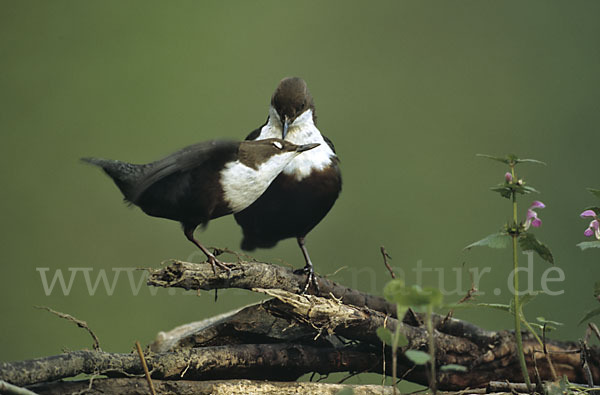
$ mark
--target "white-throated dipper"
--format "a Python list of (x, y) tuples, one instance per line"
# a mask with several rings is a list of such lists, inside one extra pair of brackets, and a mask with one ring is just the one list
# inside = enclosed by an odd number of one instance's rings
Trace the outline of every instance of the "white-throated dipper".
[(205, 254), (216, 272), (215, 265), (229, 271), (230, 269), (218, 260), (211, 252), (195, 239), (193, 234), (198, 225), (205, 225), (212, 219), (243, 210), (254, 202), (265, 190), (290, 161), (302, 153), (317, 147), (318, 143), (299, 145), (279, 139), (273, 138), (259, 141), (245, 141), (241, 142), (217, 140), (199, 143), (185, 148), (155, 162), (139, 165), (119, 161), (93, 158), (82, 158), (82, 160), (101, 167), (114, 181), (123, 194), (127, 202), (139, 206), (147, 215), (169, 219), (181, 222), (185, 236)]
[(303, 79), (296, 77), (291, 77), (281, 80), (272, 97), (268, 118), (265, 124), (249, 134), (245, 140), (257, 141), (270, 138), (281, 138), (296, 144), (320, 143), (319, 147), (291, 161), (260, 198), (243, 211), (235, 214), (235, 219), (243, 230), (242, 249), (247, 250), (258, 248), (271, 248), (283, 239), (295, 237), (305, 259), (305, 267), (301, 270), (308, 274), (302, 293), (306, 292), (311, 282), (318, 288), (314, 273), (314, 268), (305, 245), (305, 237), (329, 212), (340, 193), (342, 184), (339, 162), (332, 142), (321, 134), (317, 128), (314, 102)]

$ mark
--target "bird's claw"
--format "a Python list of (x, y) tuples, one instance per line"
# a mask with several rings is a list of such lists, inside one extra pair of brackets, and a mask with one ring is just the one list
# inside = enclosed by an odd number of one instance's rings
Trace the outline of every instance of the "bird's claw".
[(228, 277), (232, 276), (231, 275), (231, 268), (224, 263), (219, 260), (215, 257), (211, 255), (208, 259), (208, 263), (210, 263), (213, 269), (214, 274), (216, 275), (217, 273), (216, 268), (217, 266), (223, 270), (227, 271)]
[(315, 294), (319, 295), (320, 291), (319, 287), (313, 267), (308, 265), (303, 268), (294, 271), (294, 274), (306, 274), (307, 276), (305, 283), (300, 293), (301, 295), (305, 294), (308, 290), (311, 284), (312, 284), (315, 290)]

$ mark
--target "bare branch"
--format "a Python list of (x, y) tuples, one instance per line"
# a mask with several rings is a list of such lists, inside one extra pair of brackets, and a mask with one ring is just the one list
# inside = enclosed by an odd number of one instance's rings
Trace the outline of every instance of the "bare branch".
[[(267, 395), (279, 393), (293, 393), (311, 395), (334, 395), (345, 389), (350, 389), (355, 395), (389, 395), (393, 393), (391, 387), (382, 387), (378, 385), (349, 385), (299, 382), (256, 381), (241, 379), (243, 380), (196, 381), (182, 380), (176, 381), (168, 380), (155, 380), (156, 388), (158, 393), (185, 395), (240, 394), (246, 394)], [(142, 378), (110, 378), (95, 380), (91, 389), (87, 391), (88, 383), (80, 381), (57, 382), (35, 385), (30, 388), (46, 395), (62, 395), (86, 390), (85, 395), (104, 395), (108, 394), (133, 395), (138, 395), (145, 384)]]
[[(267, 380), (294, 380), (306, 373), (316, 371), (322, 374), (333, 372), (359, 371), (375, 369), (380, 365), (379, 356), (375, 353), (365, 352), (358, 346), (350, 346), (343, 349), (327, 349), (295, 344), (243, 344), (192, 349), (169, 353), (153, 354), (146, 357), (153, 379), (186, 380), (228, 379), (240, 377)], [(19, 386), (25, 386), (37, 383), (53, 381), (82, 374), (98, 373), (113, 377), (143, 375), (144, 370), (137, 354), (121, 354), (91, 351), (76, 351), (71, 353), (25, 361), (0, 363), (0, 379)]]
[(98, 338), (85, 321), (80, 320), (68, 314), (56, 311), (48, 307), (44, 306), (35, 306), (36, 308), (49, 311), (49, 312), (54, 314), (61, 318), (65, 319), (74, 323), (79, 327), (85, 329), (91, 336), (94, 342), (93, 346), (94, 350), (101, 351), (101, 350)]

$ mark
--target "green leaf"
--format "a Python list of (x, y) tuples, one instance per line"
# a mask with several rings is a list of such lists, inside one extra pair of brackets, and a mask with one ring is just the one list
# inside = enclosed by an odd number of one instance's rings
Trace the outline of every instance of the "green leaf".
[(511, 184), (508, 184), (504, 185), (499, 185), (496, 187), (492, 187), (490, 188), (492, 191), (500, 193), (501, 196), (505, 198), (509, 199), (512, 197), (513, 189), (510, 185)]
[(406, 306), (416, 306), (437, 305), (441, 304), (442, 297), (441, 293), (438, 289), (430, 288), (421, 289), (418, 285), (413, 285), (413, 286), (405, 288), (403, 293), (397, 297), (401, 298), (397, 302)]
[(532, 186), (524, 185), (523, 186), (519, 186), (523, 189), (523, 192), (518, 191), (518, 192), (523, 194), (534, 193), (541, 193), (533, 187)]
[(541, 323), (543, 324), (547, 324), (551, 325), (560, 326), (565, 325), (562, 323), (550, 320), (547, 320), (543, 317), (537, 317), (536, 320)]
[(534, 159), (516, 159), (516, 162), (519, 163), (527, 163), (538, 164), (546, 166), (547, 165), (545, 162)]
[(501, 249), (499, 248), (504, 248), (508, 247), (511, 239), (508, 233), (500, 232), (489, 235), (485, 238), (471, 244), (464, 248), (465, 251), (473, 247), (488, 246), (486, 247)]
[(533, 291), (535, 292), (528, 293), (521, 295), (520, 295), (519, 299), (521, 307), (522, 307), (529, 303), (530, 302), (542, 292), (538, 291)]
[(401, 348), (407, 346), (408, 344), (408, 340), (406, 336), (401, 333), (398, 333), (398, 335), (397, 346)]
[(513, 193), (518, 193), (523, 195), (533, 193), (540, 193), (534, 187), (527, 185), (523, 185), (511, 183), (504, 183), (490, 188), (492, 191), (500, 193), (501, 196), (510, 199)]
[(378, 329), (377, 327), (376, 333), (379, 338), (384, 344), (388, 346), (392, 346), (393, 342), (393, 335), (391, 331), (387, 328), (383, 327), (379, 327)]
[(511, 306), (506, 304), (488, 303), (477, 303), (476, 306), (490, 308), (507, 312), (511, 312)]
[(588, 188), (588, 191), (598, 198), (600, 199), (600, 190), (598, 189)]
[(507, 157), (509, 156), (503, 157), (499, 157), (486, 154), (476, 154), (476, 156), (485, 158), (493, 160), (510, 165), (511, 161), (511, 158)]
[(418, 350), (407, 350), (404, 354), (407, 358), (417, 365), (422, 365), (428, 362), (431, 358), (429, 354)]
[(554, 264), (554, 259), (552, 254), (549, 248), (544, 244), (538, 241), (535, 236), (531, 233), (527, 232), (520, 235), (519, 239), (519, 243), (523, 251), (534, 251), (543, 259), (552, 264)]
[(440, 367), (440, 370), (443, 371), (452, 371), (465, 372), (467, 371), (467, 367), (463, 366), (464, 365), (452, 364), (448, 364)]
[(417, 285), (407, 287), (401, 279), (395, 279), (388, 282), (384, 288), (384, 294), (385, 298), (396, 303), (401, 306), (406, 306), (415, 307), (431, 305), (432, 306), (440, 306), (443, 301), (443, 297), (441, 293), (438, 289), (430, 287), (422, 288)]
[[(376, 331), (377, 336), (380, 338), (385, 345), (393, 347), (396, 334), (392, 333), (388, 328), (383, 327), (379, 327)], [(398, 332), (397, 335), (398, 335), (397, 342), (397, 347), (405, 347), (408, 343), (408, 339), (402, 333)]]
[(405, 287), (405, 282), (401, 279), (395, 279), (388, 282), (385, 286), (383, 290), (384, 297), (388, 300), (392, 302), (399, 303), (397, 299), (397, 295), (401, 295)]
[(440, 290), (436, 288), (432, 287), (425, 287), (422, 291), (429, 299), (429, 303), (426, 304), (436, 307), (443, 305), (443, 296)]
[(543, 329), (543, 325), (541, 325), (537, 323), (529, 322), (529, 325), (533, 327), (539, 329), (537, 330), (542, 331)]
[(596, 316), (600, 315), (600, 307), (597, 308), (586, 313), (586, 315), (579, 321), (578, 325), (579, 325), (585, 321), (590, 319)]
[(580, 392), (571, 390), (569, 380), (564, 376), (557, 382), (551, 382), (546, 385), (545, 388), (546, 395), (572, 395)]
[(591, 248), (600, 248), (600, 240), (595, 240), (597, 241), (591, 241), (578, 243), (577, 245), (581, 250), (585, 250)]
[(396, 305), (397, 313), (397, 317), (404, 317), (406, 314), (408, 310), (408, 308), (409, 307), (398, 304)]
[(500, 157), (484, 154), (476, 154), (476, 156), (486, 158), (504, 163), (508, 165), (522, 163), (530, 163), (537, 164), (546, 165), (546, 163), (535, 159), (520, 159), (514, 154), (508, 154), (504, 157)]

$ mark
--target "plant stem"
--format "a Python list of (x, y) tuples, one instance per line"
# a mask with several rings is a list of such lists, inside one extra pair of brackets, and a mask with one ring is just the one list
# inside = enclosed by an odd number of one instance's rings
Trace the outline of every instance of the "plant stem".
[(430, 366), (430, 376), (429, 385), (431, 392), (435, 395), (437, 390), (436, 364), (435, 347), (434, 332), (432, 320), (432, 311), (433, 307), (430, 303), (427, 307), (426, 321), (429, 338), (429, 342)]
[[(400, 325), (398, 324), (395, 331), (393, 338), (392, 351), (392, 377), (393, 395), (397, 395), (397, 382), (396, 384), (397, 378), (397, 353), (400, 331)], [(401, 310), (400, 306), (397, 306), (397, 317), (403, 317), (403, 312), (401, 316)], [(403, 318), (399, 318), (399, 322), (400, 320)]]
[[(535, 331), (527, 321), (521, 313), (522, 321), (523, 323), (528, 330), (534, 337), (536, 340), (540, 345), (544, 351), (544, 355), (549, 366), (553, 380), (555, 381), (558, 380), (558, 377), (555, 369), (549, 354), (545, 351), (544, 342), (540, 338)], [(532, 357), (535, 358), (535, 352)]]
[[(521, 311), (519, 295), (518, 257), (517, 250), (518, 224), (516, 194), (513, 190), (512, 196), (513, 210), (513, 221), (514, 227), (513, 232), (511, 232), (512, 237), (513, 257), (513, 270), (514, 300), (515, 337), (517, 346), (517, 351), (523, 377), (529, 391), (531, 392), (532, 388), (525, 359), (522, 340), (521, 327)], [(511, 165), (511, 173), (513, 177), (513, 180), (516, 180), (514, 169), (514, 165)]]

